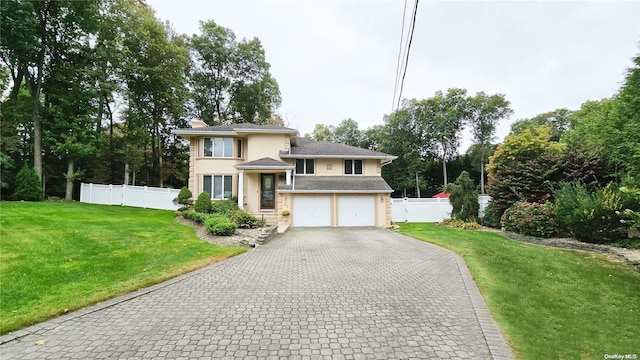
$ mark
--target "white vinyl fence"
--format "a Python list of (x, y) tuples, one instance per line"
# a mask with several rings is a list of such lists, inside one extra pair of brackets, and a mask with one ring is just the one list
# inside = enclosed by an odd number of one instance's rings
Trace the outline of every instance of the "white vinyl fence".
[(160, 188), (141, 186), (119, 185), (106, 185), (82, 183), (80, 191), (80, 202), (98, 204), (128, 206), (146, 208), (169, 210), (177, 210), (180, 206), (173, 203), (173, 201), (177, 196), (180, 191), (179, 189)]
[[(451, 217), (452, 206), (447, 198), (404, 198), (400, 199), (391, 199), (391, 214), (393, 222), (438, 222)], [(478, 200), (480, 205), (480, 215), (482, 215), (486, 206), (491, 198), (487, 195), (481, 195)]]

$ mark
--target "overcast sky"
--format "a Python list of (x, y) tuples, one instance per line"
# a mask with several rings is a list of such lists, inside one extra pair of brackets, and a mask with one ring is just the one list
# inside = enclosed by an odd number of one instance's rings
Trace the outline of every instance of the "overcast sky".
[[(513, 121), (560, 108), (577, 109), (583, 102), (610, 96), (619, 88), (632, 57), (640, 52), (640, 2), (460, 2), (423, 0), (419, 5), (411, 53), (402, 98), (429, 98), (437, 91), (455, 87), (465, 88), (470, 92), (504, 93), (515, 113), (500, 124), (497, 135), (502, 141)], [(220, 25), (232, 29), (238, 39), (258, 37), (263, 44), (273, 77), (278, 81), (283, 101), (279, 111), (284, 119), (303, 134), (311, 132), (317, 123), (337, 124), (343, 119), (352, 118), (364, 129), (383, 122), (383, 115), (391, 113), (404, 1), (253, 1), (147, 0), (159, 18), (171, 22), (176, 30), (190, 35), (199, 32), (199, 21), (213, 20)], [(469, 145), (469, 138), (464, 136), (462, 151)], [(412, 8), (414, 0), (409, 0), (407, 7)]]

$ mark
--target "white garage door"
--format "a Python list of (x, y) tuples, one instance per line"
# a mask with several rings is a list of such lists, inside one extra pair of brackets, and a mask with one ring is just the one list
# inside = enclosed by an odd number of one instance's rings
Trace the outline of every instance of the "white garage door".
[(375, 198), (372, 196), (340, 196), (338, 199), (338, 222), (339, 226), (375, 226)]
[(322, 227), (331, 226), (331, 202), (329, 196), (295, 196), (293, 200), (293, 227)]

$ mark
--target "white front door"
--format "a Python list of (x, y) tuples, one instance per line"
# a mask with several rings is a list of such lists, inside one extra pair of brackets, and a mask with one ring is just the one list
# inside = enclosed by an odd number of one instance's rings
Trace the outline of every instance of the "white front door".
[(329, 196), (298, 196), (293, 197), (293, 227), (326, 227), (331, 226), (331, 201)]
[(340, 196), (338, 199), (338, 226), (375, 226), (375, 196)]

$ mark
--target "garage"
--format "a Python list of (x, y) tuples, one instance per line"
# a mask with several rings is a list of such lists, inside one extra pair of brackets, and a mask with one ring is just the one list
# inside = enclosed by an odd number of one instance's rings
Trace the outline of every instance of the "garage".
[(350, 196), (344, 195), (338, 197), (338, 226), (344, 227), (349, 226), (375, 226), (375, 198), (372, 196)]
[(326, 227), (331, 226), (331, 198), (328, 196), (295, 196), (293, 199), (293, 227)]

